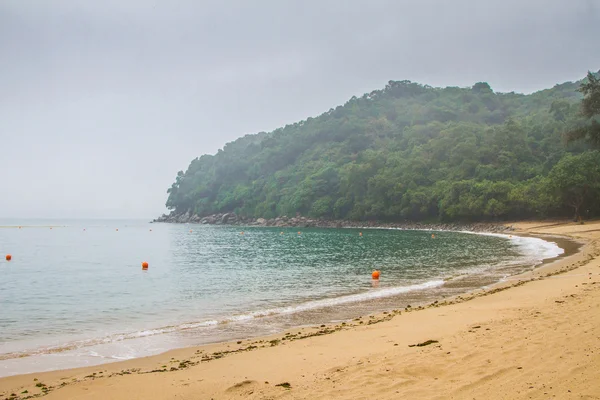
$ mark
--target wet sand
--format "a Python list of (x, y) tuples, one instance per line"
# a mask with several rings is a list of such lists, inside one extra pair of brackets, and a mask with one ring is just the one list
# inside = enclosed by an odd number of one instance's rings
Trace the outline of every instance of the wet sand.
[(50, 399), (207, 399), (252, 398), (327, 399), (336, 398), (359, 399), (375, 398), (472, 399), (600, 398), (600, 231), (600, 222), (579, 224), (558, 222), (524, 222), (511, 224), (523, 234), (568, 236), (586, 243), (577, 252), (528, 273), (513, 277), (503, 283), (451, 299), (440, 299), (426, 306), (405, 308), (332, 325), (295, 329), (277, 336), (170, 351), (161, 355), (93, 367), (16, 376), (0, 379), (0, 398), (24, 399), (30, 396), (44, 396)]

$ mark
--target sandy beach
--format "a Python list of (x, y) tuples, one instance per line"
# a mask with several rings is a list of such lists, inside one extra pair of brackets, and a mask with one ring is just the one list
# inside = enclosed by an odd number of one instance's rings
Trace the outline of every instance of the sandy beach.
[(562, 221), (512, 223), (518, 234), (567, 236), (583, 243), (578, 252), (545, 265), (532, 272), (511, 278), (506, 282), (453, 299), (441, 299), (426, 307), (404, 308), (333, 325), (295, 329), (277, 336), (171, 351), (160, 355), (93, 367), (16, 376), (0, 379), (0, 399), (21, 399), (44, 396), (49, 399), (328, 399), (336, 398), (347, 399), (600, 399), (600, 222), (588, 222), (583, 225)]

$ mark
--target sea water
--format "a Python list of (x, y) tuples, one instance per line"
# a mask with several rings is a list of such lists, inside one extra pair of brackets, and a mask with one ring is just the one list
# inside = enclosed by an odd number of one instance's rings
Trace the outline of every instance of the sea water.
[[(275, 333), (291, 327), (351, 319), (368, 313), (420, 304), (485, 286), (533, 268), (544, 260), (560, 255), (563, 251), (556, 243), (535, 238), (453, 232), (411, 231), (387, 229), (335, 229), (238, 227), (194, 225), (152, 224), (141, 221), (109, 220), (74, 221), (42, 220), (3, 220), (0, 227), (0, 376), (97, 364), (155, 354), (175, 348)], [(382, 271), (379, 281), (372, 281), (371, 272), (375, 269)], [(149, 270), (141, 270), (143, 260), (149, 263)], [(4, 254), (12, 254), (11, 262), (4, 261)]]

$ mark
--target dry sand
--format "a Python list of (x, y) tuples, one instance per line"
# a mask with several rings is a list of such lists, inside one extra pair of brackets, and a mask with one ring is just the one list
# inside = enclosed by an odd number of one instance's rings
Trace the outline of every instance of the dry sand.
[[(171, 351), (162, 355), (88, 368), (16, 376), (0, 379), (0, 399), (44, 395), (50, 399), (345, 399), (600, 399), (600, 222), (581, 225), (563, 222), (528, 222), (511, 224), (524, 233), (572, 236), (586, 243), (579, 252), (484, 292), (480, 290), (452, 301), (447, 300), (420, 310), (390, 312), (341, 325), (299, 329), (274, 337)], [(414, 346), (428, 341), (437, 341), (424, 346)]]

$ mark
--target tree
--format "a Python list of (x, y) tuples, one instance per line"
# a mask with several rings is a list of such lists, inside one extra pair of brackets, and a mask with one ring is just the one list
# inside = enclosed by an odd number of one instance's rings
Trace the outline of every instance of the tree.
[(573, 155), (567, 154), (553, 167), (548, 176), (547, 187), (560, 203), (573, 209), (575, 220), (579, 220), (583, 209), (596, 206), (600, 195), (600, 152), (596, 151), (590, 151), (579, 155)]
[(584, 139), (592, 146), (600, 149), (600, 124), (599, 120), (600, 114), (600, 80), (595, 74), (588, 72), (586, 81), (582, 82), (578, 90), (584, 94), (584, 98), (581, 103), (581, 115), (587, 119), (588, 123), (567, 133), (567, 140), (570, 142), (576, 140)]
[(472, 91), (476, 93), (493, 93), (493, 91), (490, 86), (487, 82), (478, 82), (472, 86)]
[(554, 116), (554, 118), (558, 121), (564, 122), (565, 121), (570, 110), (571, 105), (568, 101), (564, 100), (557, 100), (552, 102), (550, 109), (550, 113)]

